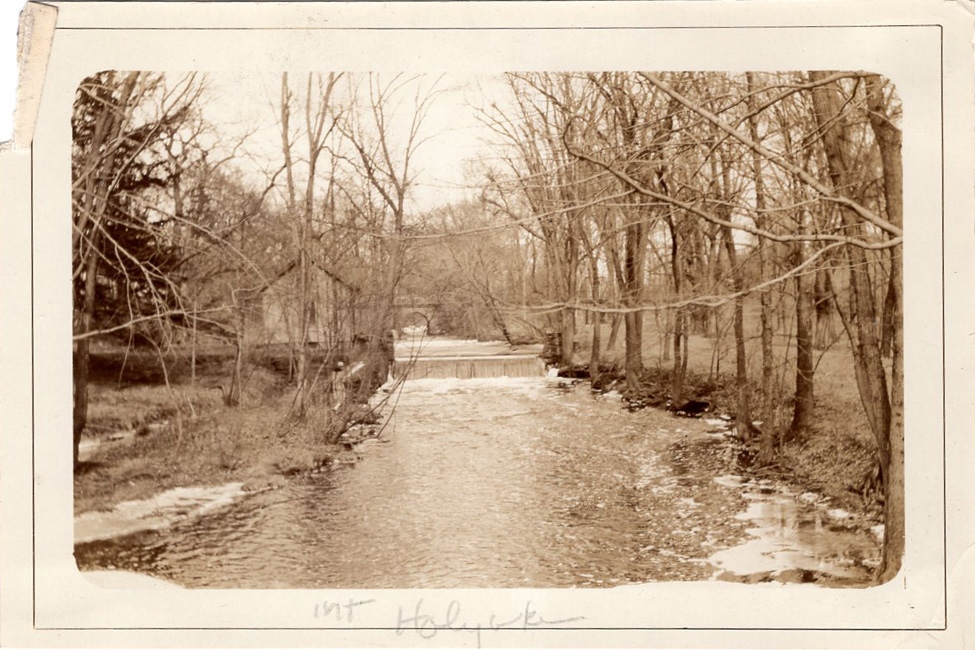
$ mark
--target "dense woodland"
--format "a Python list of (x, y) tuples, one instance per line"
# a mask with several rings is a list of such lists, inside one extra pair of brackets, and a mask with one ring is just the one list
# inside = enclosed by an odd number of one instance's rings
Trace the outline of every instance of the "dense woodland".
[[(222, 393), (227, 406), (242, 407), (249, 364), (273, 342), (287, 348), (294, 394), (292, 416), (300, 419), (330, 394), (334, 361), (357, 345), (380, 364), (389, 349), (389, 331), (419, 322), (446, 335), (555, 343), (562, 367), (587, 366), (591, 378), (619, 377), (629, 398), (647, 396), (647, 371), (664, 371), (669, 404), (692, 397), (687, 377), (692, 336), (712, 341), (710, 373), (731, 387), (738, 435), (763, 463), (774, 463), (781, 446), (804, 435), (817, 419), (816, 369), (824, 350), (844, 348), (851, 393), (856, 391), (874, 441), (886, 522), (881, 582), (898, 571), (904, 538), (901, 104), (891, 83), (864, 72), (701, 73), (679, 72), (510, 73), (501, 78), (503, 91), (476, 109), (491, 154), (470, 163), (470, 197), (421, 210), (413, 199), (417, 152), (440, 127), (427, 118), (443, 84), (440, 78), (328, 73), (279, 76), (266, 112), (279, 137), (274, 147), (255, 155), (247, 133), (234, 136), (207, 117), (208, 80), (203, 76), (108, 71), (85, 80), (77, 90), (73, 123), (74, 457), (88, 416), (89, 361), (93, 344), (153, 350), (164, 369), (168, 358), (195, 359), (207, 345), (222, 344), (235, 359)], [(276, 312), (287, 325), (272, 334), (261, 314), (273, 300), (290, 307)], [(178, 412), (191, 418), (195, 406), (174, 384), (170, 391)], [(347, 416), (322, 423), (328, 439), (337, 437)]]

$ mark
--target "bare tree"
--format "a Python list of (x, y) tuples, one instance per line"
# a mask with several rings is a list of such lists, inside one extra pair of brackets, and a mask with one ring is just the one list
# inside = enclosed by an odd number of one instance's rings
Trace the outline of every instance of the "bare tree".
[[(392, 221), (392, 228), (382, 240), (387, 247), (387, 256), (384, 295), (379, 321), (384, 332), (396, 327), (396, 289), (403, 276), (406, 241), (404, 237), (409, 194), (414, 178), (413, 160), (416, 151), (424, 142), (421, 132), (424, 119), (436, 94), (436, 81), (426, 87), (421, 76), (396, 75), (386, 82), (379, 74), (370, 73), (362, 77), (350, 77), (350, 95), (356, 99), (356, 104), (339, 126), (344, 137), (354, 150), (354, 154), (344, 158), (355, 173), (361, 175), (380, 199), (380, 210)], [(404, 121), (397, 113), (404, 102), (404, 96), (412, 91), (409, 112)]]
[[(89, 78), (80, 84), (75, 102), (72, 200), (73, 204), (73, 278), (75, 285), (74, 328), (74, 404), (73, 419), (75, 464), (81, 435), (87, 422), (91, 338), (101, 332), (122, 330), (153, 319), (164, 321), (186, 311), (178, 302), (179, 288), (167, 275), (174, 258), (162, 253), (161, 230), (135, 198), (143, 189), (163, 183), (156, 162), (167, 137), (186, 123), (203, 89), (196, 75), (187, 75), (170, 85), (164, 75), (106, 72)], [(107, 275), (124, 276), (126, 288), (132, 281), (143, 287), (141, 294), (126, 293), (124, 324), (98, 323), (95, 315), (100, 291), (113, 283), (100, 283)], [(154, 259), (146, 258), (146, 247), (159, 253)], [(133, 299), (143, 295), (137, 307)]]
[(293, 94), (289, 86), (288, 73), (284, 71), (281, 78), (280, 123), (282, 143), (286, 174), (287, 210), (294, 220), (294, 233), (298, 264), (298, 290), (297, 357), (297, 384), (296, 413), (300, 418), (305, 414), (309, 376), (309, 328), (312, 322), (313, 312), (310, 281), (312, 220), (314, 214), (319, 160), (342, 113), (333, 105), (332, 94), (341, 76), (331, 72), (325, 77), (317, 73), (308, 73), (302, 107), (304, 122), (303, 134), (307, 147), (304, 191), (299, 204), (291, 128)]

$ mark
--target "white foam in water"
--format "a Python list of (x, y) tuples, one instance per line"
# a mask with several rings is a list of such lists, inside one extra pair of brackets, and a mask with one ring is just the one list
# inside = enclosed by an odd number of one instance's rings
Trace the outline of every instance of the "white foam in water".
[[(837, 552), (838, 548), (849, 548), (850, 539), (831, 537), (820, 523), (821, 511), (810, 511), (799, 505), (794, 497), (786, 494), (762, 494), (745, 492), (741, 495), (750, 500), (747, 509), (737, 514), (736, 519), (749, 521), (754, 525), (746, 530), (750, 538), (741, 544), (715, 553), (709, 557), (709, 562), (720, 569), (742, 576), (792, 569), (812, 570), (838, 577), (861, 578), (861, 570), (843, 561)], [(851, 516), (846, 511), (835, 509), (827, 514), (837, 518)], [(798, 500), (809, 503), (811, 493), (803, 493)], [(718, 477), (731, 480), (739, 477)], [(726, 485), (732, 481), (719, 481)]]
[(456, 378), (426, 378), (422, 379), (413, 379), (405, 383), (403, 389), (404, 392), (416, 392), (420, 391), (432, 394), (443, 394), (457, 389), (460, 380)]
[(708, 559), (709, 563), (737, 574), (744, 575), (794, 568), (798, 564), (795, 560), (794, 553), (775, 540), (767, 538), (756, 538), (745, 543), (713, 554)]
[(83, 513), (75, 518), (74, 524), (76, 544), (126, 535), (145, 530), (153, 530), (167, 527), (177, 520), (192, 516), (199, 516), (229, 505), (247, 493), (242, 490), (243, 483), (237, 482), (215, 487), (185, 487), (172, 489), (148, 499), (122, 502), (106, 513), (97, 511)]
[(466, 379), (462, 379), (455, 377), (447, 377), (412, 379), (404, 384), (404, 392), (414, 392), (434, 394), (442, 394), (457, 391), (470, 391), (497, 388), (503, 388), (531, 394), (535, 394), (540, 386), (539, 377), (501, 377), (486, 377)]
[(100, 570), (98, 571), (83, 571), (82, 576), (90, 582), (101, 588), (114, 589), (182, 589), (180, 585), (164, 580), (146, 575), (128, 571)]
[(460, 361), (475, 361), (479, 362), (484, 361), (511, 361), (515, 362), (523, 360), (534, 359), (538, 359), (538, 357), (533, 355), (516, 355), (496, 354), (494, 355), (468, 355), (425, 357), (419, 357), (415, 359), (407, 360), (405, 362), (413, 361), (416, 363), (433, 362), (440, 363)]
[(713, 479), (715, 483), (728, 487), (737, 488), (744, 485), (744, 480), (741, 476), (733, 475), (721, 475), (723, 476), (718, 476)]

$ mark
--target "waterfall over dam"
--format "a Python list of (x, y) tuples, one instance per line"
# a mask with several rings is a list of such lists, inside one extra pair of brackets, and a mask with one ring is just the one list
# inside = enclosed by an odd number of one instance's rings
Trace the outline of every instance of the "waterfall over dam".
[(546, 373), (546, 366), (539, 356), (541, 346), (525, 346), (515, 349), (502, 342), (485, 342), (432, 338), (421, 340), (407, 340), (397, 343), (396, 356), (392, 371), (395, 378), (418, 379), (440, 379), (451, 378), (464, 379), (510, 377), (543, 377)]
[(546, 364), (536, 355), (500, 355), (496, 356), (417, 357), (412, 359), (396, 359), (393, 369), (394, 378), (418, 379), (433, 378), (455, 378), (462, 379), (508, 377), (540, 377), (546, 374)]

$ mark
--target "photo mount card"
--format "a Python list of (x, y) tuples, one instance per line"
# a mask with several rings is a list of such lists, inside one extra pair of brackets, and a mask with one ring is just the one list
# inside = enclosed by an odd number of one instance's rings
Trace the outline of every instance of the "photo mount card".
[[(2, 431), (0, 441), (0, 642), (14, 646), (338, 646), (959, 647), (974, 636), (963, 612), (973, 605), (973, 324), (973, 29), (969, 4), (838, 2), (400, 3), (30, 2), (20, 22), (21, 73), (14, 137), (0, 152)], [(886, 459), (903, 486), (879, 500), (882, 468), (861, 514), (795, 470), (765, 475), (727, 450), (760, 452), (767, 425), (754, 404), (748, 422), (734, 420), (736, 343), (748, 346), (752, 389), (762, 381), (759, 295), (766, 284), (793, 319), (812, 263), (836, 269), (835, 329), (817, 350), (815, 422), (870, 421), (865, 385), (869, 361), (830, 364), (874, 334), (855, 296), (857, 269), (870, 268), (879, 324), (894, 256), (901, 266), (899, 342), (872, 366), (903, 432), (902, 461)], [(662, 325), (642, 342), (646, 369), (692, 359), (687, 392), (667, 378), (636, 387), (624, 357), (596, 396), (577, 374), (619, 320), (619, 350), (636, 312)], [(636, 231), (648, 247), (646, 283), (632, 296), (604, 241)], [(882, 555), (893, 535), (843, 527), (845, 518), (889, 524), (884, 503), (900, 504), (903, 553)], [(781, 328), (783, 393), (792, 400), (799, 324)], [(897, 133), (902, 191), (888, 194), (887, 151), (874, 142), (887, 124)], [(712, 314), (715, 335), (673, 333), (698, 308)], [(753, 567), (722, 572), (718, 554), (757, 541), (745, 554)], [(714, 280), (693, 276), (692, 265), (692, 222)], [(759, 267), (759, 240), (780, 260), (779, 273)], [(729, 378), (725, 392), (701, 390), (712, 376)], [(84, 385), (87, 422), (78, 427), (79, 384)], [(557, 283), (570, 262), (577, 261), (570, 289)], [(592, 231), (557, 228), (588, 218)], [(332, 433), (325, 451), (304, 443)], [(882, 562), (900, 564), (881, 584)], [(565, 192), (589, 184), (593, 198)], [(793, 126), (805, 139), (786, 147)], [(899, 195), (903, 220), (889, 218)], [(807, 214), (784, 227), (786, 211)], [(830, 140), (842, 121), (846, 142)], [(860, 166), (839, 170), (844, 154)], [(808, 541), (832, 539), (829, 552)]]

